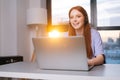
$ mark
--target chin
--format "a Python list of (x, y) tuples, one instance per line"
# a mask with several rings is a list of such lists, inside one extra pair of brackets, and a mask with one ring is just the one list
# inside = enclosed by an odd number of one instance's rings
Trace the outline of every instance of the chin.
[(74, 27), (74, 29), (80, 29), (80, 27)]

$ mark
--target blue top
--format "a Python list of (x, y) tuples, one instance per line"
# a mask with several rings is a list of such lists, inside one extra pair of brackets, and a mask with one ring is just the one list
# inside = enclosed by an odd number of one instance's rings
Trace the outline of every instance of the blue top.
[(96, 56), (100, 54), (104, 54), (102, 41), (101, 37), (98, 31), (92, 28), (91, 29), (91, 36), (92, 40), (90, 41), (92, 41), (91, 46), (92, 46), (93, 56)]
[[(91, 40), (92, 38), (91, 42), (92, 41), (91, 45), (93, 53), (93, 57), (94, 57), (100, 54), (104, 54), (103, 48), (102, 41), (101, 37), (99, 33), (96, 29), (91, 28)], [(68, 32), (64, 34), (66, 35), (64, 36), (68, 36)]]

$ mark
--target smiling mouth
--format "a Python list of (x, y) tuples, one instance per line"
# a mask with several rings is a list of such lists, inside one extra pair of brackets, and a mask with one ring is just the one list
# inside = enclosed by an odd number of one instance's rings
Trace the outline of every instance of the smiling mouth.
[(80, 24), (78, 23), (73, 23), (74, 26), (78, 26)]

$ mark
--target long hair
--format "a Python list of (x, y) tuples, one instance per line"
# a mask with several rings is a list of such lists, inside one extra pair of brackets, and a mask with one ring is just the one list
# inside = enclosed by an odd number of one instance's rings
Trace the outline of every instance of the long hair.
[[(70, 14), (73, 9), (75, 9), (82, 13), (84, 17), (84, 33), (83, 34), (85, 38), (86, 48), (87, 52), (87, 56), (88, 58), (92, 58), (93, 52), (92, 54), (91, 41), (91, 30), (89, 22), (87, 13), (85, 9), (83, 7), (79, 6), (74, 6), (76, 7), (72, 7), (69, 12), (69, 17), (70, 19)], [(68, 29), (68, 32), (69, 36), (76, 36), (75, 30), (72, 26), (71, 23)]]

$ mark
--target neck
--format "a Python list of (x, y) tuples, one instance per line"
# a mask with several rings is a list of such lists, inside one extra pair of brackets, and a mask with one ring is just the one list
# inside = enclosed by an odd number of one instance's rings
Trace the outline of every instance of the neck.
[(84, 33), (84, 27), (83, 27), (79, 29), (77, 29), (75, 30), (76, 34), (76, 35), (80, 36), (78, 35), (83, 35)]

